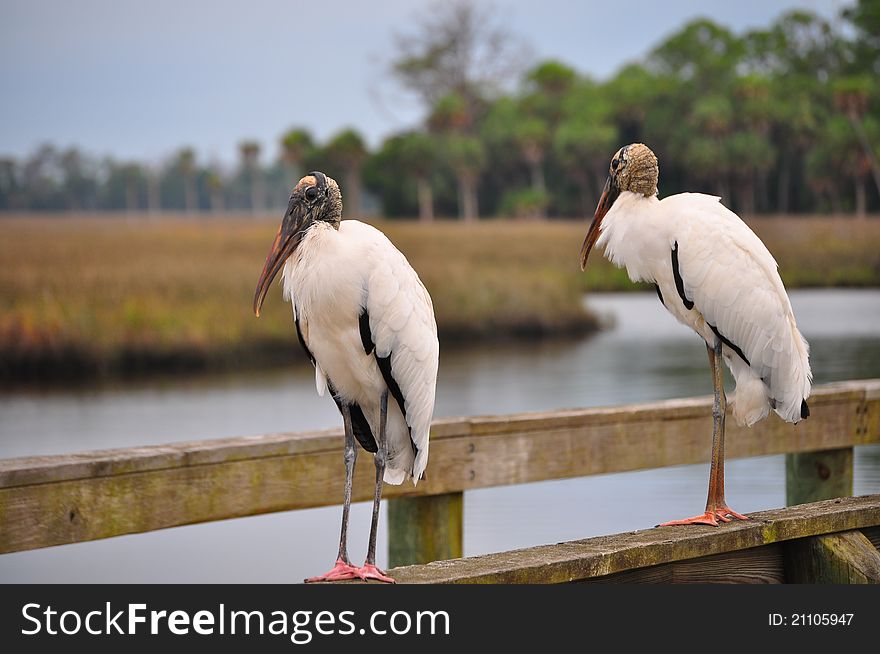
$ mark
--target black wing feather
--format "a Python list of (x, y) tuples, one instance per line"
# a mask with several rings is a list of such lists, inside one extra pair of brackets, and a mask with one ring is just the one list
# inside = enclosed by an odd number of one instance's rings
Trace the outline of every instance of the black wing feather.
[(309, 359), (312, 364), (315, 365), (315, 359), (313, 355), (308, 347), (306, 343), (302, 332), (298, 315), (295, 318), (295, 323), (296, 331), (299, 342)]
[(740, 347), (735, 344), (722, 334), (720, 332), (715, 326), (707, 322), (707, 324), (719, 339), (740, 357), (746, 364), (750, 366), (750, 362)]
[[(406, 423), (411, 437), (411, 427), (408, 423), (405, 405), (405, 399), (398, 383), (393, 374), (391, 360), (392, 352), (382, 358), (375, 352), (375, 346), (370, 327), (369, 315), (365, 307), (359, 317), (359, 325), (362, 343), (367, 354), (373, 353), (381, 373), (390, 393), (397, 403)], [(412, 448), (416, 456), (419, 450), (417, 444), (411, 439)]]
[(677, 291), (686, 309), (691, 310), (694, 306), (694, 302), (686, 297), (684, 287), (684, 283), (679, 270), (678, 245), (677, 240), (674, 244), (671, 255), (674, 278)]
[(367, 355), (371, 354), (375, 348), (375, 344), (373, 341), (369, 321), (369, 315), (365, 307), (359, 317), (359, 330), (363, 348)]
[[(348, 406), (352, 424), (353, 434), (363, 448), (368, 452), (375, 453), (378, 449), (377, 444), (367, 420), (360, 406), (356, 403), (350, 403)], [(298, 315), (295, 319), (295, 323), (298, 339), (302, 347), (312, 364), (315, 365), (315, 358), (306, 344), (300, 324)], [(328, 378), (328, 388), (335, 403), (341, 415), (343, 412), (343, 403), (338, 399), (336, 391), (330, 379)]]
[[(351, 402), (348, 406), (352, 424), (353, 433), (356, 439), (366, 452), (376, 453), (378, 449), (377, 443), (373, 435), (369, 424), (359, 404)], [(343, 411), (343, 404), (338, 398), (334, 387), (328, 378), (328, 387), (341, 415)]]

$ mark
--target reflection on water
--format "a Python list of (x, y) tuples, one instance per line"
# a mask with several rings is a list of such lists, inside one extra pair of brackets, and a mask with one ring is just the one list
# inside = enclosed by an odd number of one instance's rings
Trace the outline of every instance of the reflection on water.
[[(548, 341), (442, 351), (436, 416), (498, 413), (613, 404), (706, 394), (712, 390), (702, 341), (668, 316), (653, 294), (591, 295), (588, 306), (615, 323), (613, 328), (584, 341)], [(0, 394), (0, 458), (336, 426), (340, 418), (330, 399), (316, 397), (312, 370), (304, 366), (290, 371), (219, 376), (63, 392)], [(253, 517), (0, 556), (0, 581), (268, 581), (296, 581), (331, 564), (338, 535), (339, 508), (327, 508)], [(465, 495), (465, 553), (469, 555), (648, 527), (664, 519), (692, 515), (703, 508), (708, 466), (686, 466), (473, 491)], [(792, 300), (802, 330), (810, 342), (816, 383), (880, 376), (880, 290), (793, 291)], [(728, 462), (727, 495), (735, 509), (748, 512), (784, 504), (784, 458), (776, 456)], [(880, 447), (857, 449), (855, 493), (880, 492)], [(353, 506), (350, 549), (354, 559), (363, 557), (369, 526), (369, 504)], [(379, 536), (380, 565), (386, 550), (384, 527)]]

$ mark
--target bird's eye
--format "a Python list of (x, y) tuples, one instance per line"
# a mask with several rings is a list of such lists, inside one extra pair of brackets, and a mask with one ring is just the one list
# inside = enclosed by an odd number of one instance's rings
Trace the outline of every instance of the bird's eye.
[(318, 194), (317, 189), (313, 186), (308, 188), (305, 192), (305, 197), (310, 201), (315, 200)]
[(613, 160), (611, 166), (613, 170), (616, 170), (617, 169), (619, 164), (619, 160), (616, 158), (614, 159)]

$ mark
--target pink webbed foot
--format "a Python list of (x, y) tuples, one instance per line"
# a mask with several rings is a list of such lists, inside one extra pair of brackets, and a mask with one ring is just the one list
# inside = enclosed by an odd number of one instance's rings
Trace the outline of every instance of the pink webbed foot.
[(337, 559), (336, 563), (332, 569), (326, 573), (322, 575), (305, 579), (305, 583), (327, 582), (347, 580), (359, 578), (359, 569), (351, 564), (346, 562), (341, 559)]
[(357, 570), (357, 576), (364, 581), (371, 579), (386, 583), (394, 584), (396, 581), (387, 575), (373, 564), (364, 563), (364, 566)]
[(721, 507), (713, 510), (708, 510), (703, 514), (689, 518), (671, 521), (660, 524), (659, 526), (671, 526), (695, 524), (702, 524), (714, 526), (719, 526), (719, 520), (722, 522), (729, 522), (733, 519), (744, 520), (748, 520), (747, 516), (737, 513), (725, 505)]

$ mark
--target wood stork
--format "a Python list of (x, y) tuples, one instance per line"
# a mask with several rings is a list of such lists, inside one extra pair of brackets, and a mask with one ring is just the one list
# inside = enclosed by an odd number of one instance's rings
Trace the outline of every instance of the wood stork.
[(657, 196), (658, 162), (653, 152), (643, 144), (631, 144), (620, 149), (611, 160), (609, 175), (580, 253), (582, 270), (595, 243), (604, 248), (605, 256), (619, 267), (625, 266), (631, 280), (652, 282), (663, 305), (677, 319), (705, 339), (714, 384), (713, 437), (708, 497), (705, 514), (663, 524), (718, 524), (718, 520), (747, 519), (729, 508), (724, 497), (724, 432), (726, 403), (720, 359), (724, 360), (737, 382), (732, 414), (739, 424), (749, 426), (766, 417), (771, 408), (786, 421), (794, 423), (809, 416), (808, 404), (812, 377), (808, 358), (809, 346), (800, 333), (774, 258), (762, 242), (738, 216), (720, 204), (720, 198), (696, 193), (683, 193), (660, 200)]
[[(382, 232), (357, 220), (342, 220), (342, 197), (336, 181), (320, 172), (312, 172), (297, 183), (255, 289), (253, 309), (257, 317), (272, 279), (281, 271), (285, 298), (291, 301), (298, 339), (315, 368), (317, 392), (322, 397), (328, 389), (343, 418), (345, 481), (341, 534), (336, 564), (328, 573), (305, 581), (330, 581), (356, 578), (394, 582), (374, 564), (382, 481), (396, 485), (411, 477), (416, 484), (427, 466), (429, 431), (434, 407), (439, 348), (432, 300), (413, 268)], [(356, 569), (347, 555), (347, 532), (353, 473), (357, 456), (355, 440), (367, 451), (374, 453), (376, 477), (369, 545), (365, 565)]]

